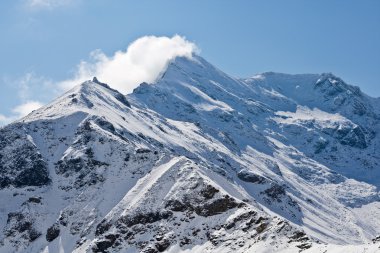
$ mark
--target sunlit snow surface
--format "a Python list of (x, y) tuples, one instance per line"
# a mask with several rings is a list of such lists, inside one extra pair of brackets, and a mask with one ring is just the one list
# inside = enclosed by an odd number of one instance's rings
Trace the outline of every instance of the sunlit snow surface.
[[(155, 252), (159, 250), (171, 252), (296, 252), (302, 249), (311, 252), (378, 252), (380, 242), (372, 242), (380, 233), (380, 200), (378, 188), (380, 184), (379, 123), (379, 100), (370, 97), (331, 74), (313, 75), (293, 75), (265, 73), (246, 79), (236, 79), (220, 71), (198, 56), (191, 59), (177, 58), (154, 84), (143, 83), (130, 95), (124, 96), (101, 83), (88, 81), (76, 87), (51, 103), (24, 118), (0, 130), (0, 153), (2, 177), (8, 179), (0, 191), (0, 252), (101, 252), (103, 246), (107, 252)], [(29, 185), (17, 186), (15, 179), (26, 164), (31, 163), (31, 157), (40, 157), (46, 166), (49, 182), (36, 186)], [(48, 243), (46, 235), (54, 223), (59, 229), (59, 234)]]

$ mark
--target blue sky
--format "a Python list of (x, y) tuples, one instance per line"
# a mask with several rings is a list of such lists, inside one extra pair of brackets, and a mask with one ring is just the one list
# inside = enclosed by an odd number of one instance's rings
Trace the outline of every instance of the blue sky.
[(91, 52), (99, 48), (105, 55), (111, 56), (118, 50), (126, 50), (129, 44), (138, 38), (147, 35), (166, 36), (181, 35), (198, 46), (202, 56), (210, 62), (231, 75), (242, 77), (248, 77), (260, 72), (271, 71), (290, 73), (311, 73), (332, 72), (351, 84), (360, 86), (368, 95), (380, 97), (380, 1), (375, 0), (357, 1), (326, 0), (312, 1), (301, 0), (277, 1), (266, 0), (260, 1), (249, 0), (243, 1), (212, 0), (172, 1), (77, 0), (6, 0), (0, 2), (0, 53), (1, 57), (0, 74), (0, 120), (5, 121), (24, 114), (23, 104), (34, 102), (36, 106), (50, 101), (58, 93), (51, 88), (57, 82), (71, 78), (76, 73), (78, 64), (83, 60), (89, 61)]

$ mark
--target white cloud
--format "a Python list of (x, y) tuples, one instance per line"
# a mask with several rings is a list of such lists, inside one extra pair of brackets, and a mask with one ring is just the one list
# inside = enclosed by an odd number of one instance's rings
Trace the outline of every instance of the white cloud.
[(92, 62), (82, 61), (79, 65), (75, 77), (69, 80), (66, 80), (58, 84), (65, 90), (78, 84), (95, 76), (101, 81), (107, 84), (125, 94), (130, 93), (142, 82), (153, 82), (166, 68), (170, 61), (179, 56), (191, 58), (193, 53), (197, 53), (198, 50), (195, 44), (178, 35), (171, 37), (166, 37), (146, 36), (142, 37), (131, 43), (126, 51), (118, 51), (111, 57), (106, 56), (102, 51), (98, 50), (91, 53)]
[(27, 115), (33, 111), (34, 110), (38, 109), (44, 105), (40, 102), (36, 101), (28, 101), (26, 102), (21, 104), (17, 106), (12, 109), (12, 115), (8, 116), (7, 116), (0, 114), (0, 126), (3, 125), (7, 124), (13, 121), (21, 118)]
[(16, 114), (18, 117), (19, 118), (23, 117), (27, 115), (34, 110), (38, 109), (43, 106), (43, 104), (37, 101), (29, 101), (27, 102), (17, 106), (13, 109), (12, 108), (12, 112)]
[[(130, 93), (142, 82), (154, 82), (157, 77), (165, 70), (171, 60), (178, 56), (182, 56), (191, 58), (193, 53), (198, 53), (198, 49), (194, 43), (188, 41), (183, 37), (176, 35), (170, 38), (166, 37), (146, 36), (138, 39), (130, 44), (126, 51), (117, 51), (113, 56), (109, 57), (99, 50), (92, 52), (90, 56), (91, 62), (82, 61), (78, 66), (74, 77), (68, 80), (58, 82), (54, 82), (50, 79), (43, 76), (39, 76), (31, 72), (18, 79), (12, 80), (2, 80), (16, 88), (17, 92), (21, 104), (12, 109), (8, 116), (0, 113), (0, 125), (6, 124), (23, 117), (32, 111), (44, 105), (40, 101), (46, 101), (50, 100), (62, 92), (96, 76), (99, 80), (108, 84), (114, 88), (125, 94)], [(36, 2), (53, 2), (53, 1), (33, 0)]]
[(16, 81), (15, 82), (18, 86), (18, 93), (19, 97), (21, 100), (25, 100), (29, 98), (31, 95), (33, 84), (40, 81), (40, 80), (35, 78), (37, 77), (31, 72), (27, 73), (23, 76), (23, 77)]
[(16, 88), (19, 99), (24, 102), (30, 100), (40, 100), (45, 101), (49, 100), (53, 97), (59, 95), (63, 92), (57, 86), (57, 84), (50, 79), (43, 76), (39, 76), (33, 72), (28, 72), (21, 77), (17, 79), (7, 79), (2, 82), (7, 83)]
[(59, 7), (65, 6), (70, 4), (73, 3), (73, 0), (26, 0), (26, 6), (31, 8), (34, 9), (53, 9)]
[(3, 122), (7, 122), (8, 121), (8, 117), (4, 116), (5, 115), (0, 114), (0, 123)]

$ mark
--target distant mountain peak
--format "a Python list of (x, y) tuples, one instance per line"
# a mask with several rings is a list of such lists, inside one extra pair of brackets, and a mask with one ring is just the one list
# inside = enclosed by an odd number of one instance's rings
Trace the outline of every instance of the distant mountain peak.
[(349, 95), (361, 96), (363, 94), (362, 93), (359, 87), (350, 85), (346, 83), (340, 78), (331, 73), (325, 73), (321, 74), (319, 79), (316, 81), (315, 86), (316, 88), (320, 88), (322, 91), (332, 96), (342, 92), (346, 92)]

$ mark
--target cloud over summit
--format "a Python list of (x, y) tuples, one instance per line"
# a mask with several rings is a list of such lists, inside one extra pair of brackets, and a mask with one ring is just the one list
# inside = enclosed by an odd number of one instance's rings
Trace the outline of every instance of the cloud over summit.
[[(13, 83), (18, 90), (18, 94), (20, 101), (19, 105), (15, 106), (7, 115), (0, 114), (0, 126), (25, 116), (32, 111), (39, 108), (44, 104), (39, 101), (47, 101), (53, 98), (59, 94), (95, 76), (101, 81), (124, 94), (130, 93), (142, 82), (153, 83), (167, 67), (170, 62), (177, 57), (186, 57), (191, 58), (194, 53), (200, 52), (195, 44), (178, 35), (171, 37), (144, 36), (131, 43), (125, 51), (117, 51), (112, 56), (108, 56), (98, 49), (90, 53), (90, 61), (83, 61), (78, 64), (72, 78), (57, 82), (48, 78), (31, 73), (28, 73), (21, 78), (14, 80), (6, 80), (7, 83)], [(51, 5), (53, 6), (56, 0), (30, 0), (30, 4)]]
[(117, 51), (113, 56), (109, 57), (99, 50), (91, 52), (91, 62), (82, 61), (79, 65), (74, 78), (64, 81), (59, 84), (63, 89), (68, 89), (94, 76), (98, 77), (100, 81), (105, 82), (114, 88), (125, 94), (130, 93), (142, 82), (153, 82), (166, 68), (170, 62), (177, 57), (186, 57), (191, 58), (193, 53), (197, 53), (199, 50), (195, 44), (178, 35), (171, 37), (144, 36), (136, 40), (129, 45), (126, 51)]

